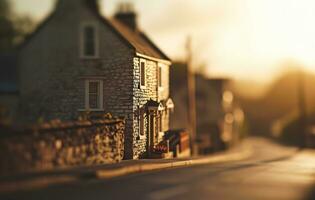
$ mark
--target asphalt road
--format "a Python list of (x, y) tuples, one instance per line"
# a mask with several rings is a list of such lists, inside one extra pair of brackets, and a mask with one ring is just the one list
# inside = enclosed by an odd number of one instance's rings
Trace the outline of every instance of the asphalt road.
[(306, 200), (315, 199), (315, 151), (307, 150), (300, 151), (299, 149), (281, 146), (264, 139), (253, 138), (245, 141), (252, 146), (253, 152), (251, 157), (242, 161), (221, 163), (215, 164), (173, 169), (132, 175), (106, 180), (84, 179), (74, 184), (67, 184), (56, 186), (52, 186), (41, 190), (27, 191), (3, 195), (0, 195), (1, 200), (19, 199), (24, 200), (32, 199), (37, 200), (69, 200), (73, 199), (78, 200), (95, 200), (120, 199), (137, 200), (141, 199), (156, 200), (165, 200), (170, 199), (175, 200), (196, 199), (233, 200), (268, 200), (272, 199), (277, 200)]

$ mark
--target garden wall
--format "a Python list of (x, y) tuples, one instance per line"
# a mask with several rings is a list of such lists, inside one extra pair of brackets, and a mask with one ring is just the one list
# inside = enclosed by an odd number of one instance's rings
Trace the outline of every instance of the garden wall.
[(125, 124), (124, 120), (118, 119), (109, 119), (89, 120), (84, 120), (68, 122), (53, 121), (49, 123), (45, 123), (28, 128), (18, 129), (7, 126), (0, 125), (0, 175), (6, 175), (26, 172), (51, 170), (59, 168), (78, 166), (87, 166), (108, 163), (120, 162), (123, 158), (124, 150), (124, 136)]

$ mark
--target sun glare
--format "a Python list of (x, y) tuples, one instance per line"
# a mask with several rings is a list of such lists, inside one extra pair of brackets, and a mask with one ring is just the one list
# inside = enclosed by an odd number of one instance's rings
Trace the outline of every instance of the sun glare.
[[(194, 53), (198, 63), (206, 64), (209, 75), (227, 75), (239, 79), (253, 79), (264, 82), (272, 80), (276, 74), (283, 69), (282, 63), (287, 60), (293, 60), (299, 63), (307, 70), (315, 72), (315, 28), (314, 24), (315, 14), (315, 0), (309, 0), (191, 0), (187, 1), (177, 0), (160, 0), (155, 2), (140, 0), (136, 0), (135, 6), (140, 15), (139, 24), (166, 53), (174, 59), (181, 58), (186, 54), (184, 46), (187, 35), (191, 35), (195, 46)], [(52, 0), (40, 1), (37, 7), (30, 7), (31, 3), (26, 4), (23, 0), (14, 0), (18, 10), (25, 13), (34, 13), (35, 17), (44, 16), (43, 12), (47, 12), (47, 8), (52, 6)], [(116, 0), (102, 0), (102, 11), (108, 16), (113, 13), (117, 4)], [(152, 7), (159, 11), (163, 11), (163, 16), (158, 12), (150, 12)], [(33, 3), (38, 0), (28, 0)]]

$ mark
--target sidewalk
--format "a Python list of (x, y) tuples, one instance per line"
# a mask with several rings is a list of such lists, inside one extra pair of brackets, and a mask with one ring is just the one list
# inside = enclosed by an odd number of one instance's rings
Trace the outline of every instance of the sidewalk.
[(222, 153), (214, 154), (207, 156), (202, 156), (183, 159), (150, 159), (136, 160), (122, 161), (121, 163), (104, 165), (89, 167), (82, 167), (67, 169), (61, 169), (49, 172), (32, 173), (11, 177), (4, 177), (0, 178), (0, 193), (8, 193), (20, 190), (25, 190), (38, 189), (52, 185), (72, 183), (79, 181), (93, 179), (108, 179), (129, 174), (145, 172), (156, 170), (170, 169), (178, 167), (183, 167), (197, 165), (217, 163), (243, 160), (251, 156), (252, 152), (252, 147), (242, 144), (237, 147)]

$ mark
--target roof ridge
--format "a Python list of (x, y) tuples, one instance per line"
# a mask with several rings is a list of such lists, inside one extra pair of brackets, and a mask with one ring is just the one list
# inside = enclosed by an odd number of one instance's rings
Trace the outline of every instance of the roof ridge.
[[(107, 18), (103, 16), (100, 12), (94, 12), (92, 8), (87, 7), (101, 22), (109, 27), (114, 33), (118, 35), (123, 42), (125, 42), (128, 46), (133, 48), (136, 52), (150, 57), (159, 59), (167, 61), (171, 61), (146, 35), (138, 29), (136, 32), (132, 30), (118, 20), (113, 18)], [(17, 46), (17, 50), (19, 50), (28, 44), (32, 38), (36, 36), (36, 35), (47, 23), (53, 19), (57, 12), (56, 8), (46, 19), (41, 22), (33, 32), (28, 36), (25, 39), (21, 44)]]

